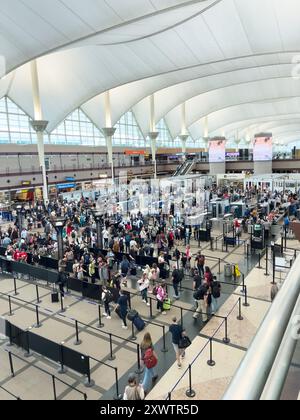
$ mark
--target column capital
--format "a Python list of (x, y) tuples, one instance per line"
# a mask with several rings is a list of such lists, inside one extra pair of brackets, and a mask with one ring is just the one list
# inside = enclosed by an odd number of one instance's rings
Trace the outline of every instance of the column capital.
[(116, 131), (116, 128), (112, 127), (104, 127), (106, 128), (102, 128), (102, 131), (104, 135), (106, 138), (111, 137), (113, 137)]
[(148, 135), (151, 140), (156, 140), (158, 138), (159, 134), (159, 132), (150, 132)]
[(30, 123), (34, 131), (38, 133), (39, 132), (45, 132), (47, 127), (49, 123), (48, 121), (42, 120), (34, 120), (30, 122)]
[(182, 140), (184, 142), (188, 140), (189, 136), (188, 134), (183, 134), (179, 135), (180, 140)]

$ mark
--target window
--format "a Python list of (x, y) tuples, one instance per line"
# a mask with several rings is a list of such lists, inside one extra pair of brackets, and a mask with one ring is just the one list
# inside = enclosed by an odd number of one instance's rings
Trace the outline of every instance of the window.
[(36, 142), (36, 135), (30, 124), (31, 118), (14, 103), (11, 99), (7, 97), (3, 97), (0, 101), (0, 143), (4, 144), (8, 143), (25, 144), (31, 144)]
[(82, 146), (80, 145), (91, 146), (105, 146), (105, 141), (104, 137), (100, 131), (90, 119), (86, 115), (79, 107), (78, 109), (71, 113), (51, 134), (51, 143), (58, 145), (75, 145)]
[(145, 139), (137, 123), (134, 115), (132, 111), (130, 111), (123, 115), (123, 116), (120, 120), (115, 127), (116, 128), (116, 132), (113, 138), (113, 146), (127, 146), (132, 148), (139, 147), (145, 148), (146, 144)]
[(175, 145), (169, 130), (164, 119), (163, 119), (157, 124), (156, 129), (159, 133), (159, 135), (157, 141), (157, 146), (160, 148), (164, 147), (168, 148), (172, 148)]

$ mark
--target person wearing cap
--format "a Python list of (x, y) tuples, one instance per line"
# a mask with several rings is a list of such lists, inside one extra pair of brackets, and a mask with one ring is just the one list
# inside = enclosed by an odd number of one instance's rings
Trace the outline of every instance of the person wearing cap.
[(128, 384), (125, 390), (123, 398), (124, 401), (133, 401), (144, 400), (145, 398), (145, 393), (143, 387), (138, 384), (137, 379), (135, 374), (130, 374), (128, 380)]

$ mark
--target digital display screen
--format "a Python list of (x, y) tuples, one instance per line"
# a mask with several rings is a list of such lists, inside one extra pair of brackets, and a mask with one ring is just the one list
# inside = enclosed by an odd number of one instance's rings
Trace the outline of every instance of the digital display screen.
[(209, 162), (212, 163), (224, 163), (225, 161), (226, 140), (215, 140), (209, 142)]
[(273, 155), (273, 141), (272, 137), (257, 137), (254, 139), (253, 148), (253, 157), (255, 162), (262, 161), (272, 161)]

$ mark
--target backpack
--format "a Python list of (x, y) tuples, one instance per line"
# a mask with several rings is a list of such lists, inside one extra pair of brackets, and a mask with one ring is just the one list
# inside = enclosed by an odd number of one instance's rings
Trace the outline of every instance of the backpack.
[(113, 296), (112, 292), (108, 290), (105, 294), (105, 296), (104, 300), (106, 303), (110, 303), (113, 302), (114, 299)]
[(216, 299), (220, 298), (221, 294), (220, 289), (220, 283), (218, 282), (214, 282), (212, 286), (212, 296)]
[(146, 352), (144, 358), (144, 363), (147, 369), (151, 369), (157, 366), (158, 362), (157, 358), (155, 356), (152, 348), (149, 348)]
[(207, 292), (207, 288), (205, 286), (201, 286), (194, 294), (193, 296), (196, 301), (201, 300), (202, 300)]

